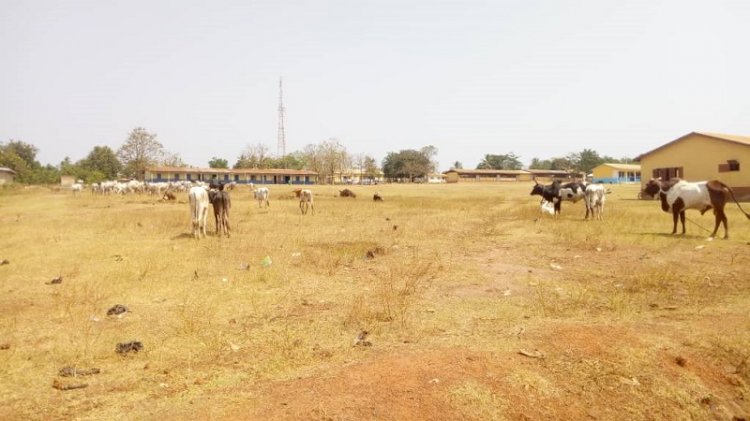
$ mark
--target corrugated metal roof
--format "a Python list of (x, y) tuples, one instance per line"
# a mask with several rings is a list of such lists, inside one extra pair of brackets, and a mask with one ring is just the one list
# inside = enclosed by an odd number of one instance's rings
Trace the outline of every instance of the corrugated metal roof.
[(535, 175), (540, 174), (549, 174), (566, 175), (571, 174), (570, 172), (563, 170), (555, 170), (535, 169), (529, 169), (528, 172)]
[(9, 168), (5, 167), (0, 167), (0, 171), (3, 172), (9, 172), (14, 174), (18, 174), (15, 171)]
[(640, 155), (635, 158), (636, 161), (640, 161), (645, 156), (653, 153), (680, 141), (692, 135), (698, 135), (714, 139), (750, 146), (750, 137), (744, 136), (726, 134), (707, 132), (692, 132), (687, 134), (647, 152)]
[(258, 169), (254, 168), (250, 169), (234, 169), (181, 167), (153, 167), (146, 170), (150, 172), (177, 173), (197, 173), (220, 174), (266, 174), (289, 175), (317, 175), (317, 172), (306, 170), (282, 169)]
[(453, 170), (444, 171), (443, 174), (446, 174), (450, 172), (455, 172), (461, 175), (514, 175), (529, 174), (529, 172), (524, 170), (505, 170), (483, 169), (451, 169)]
[(641, 166), (636, 164), (631, 164), (611, 163), (602, 163), (604, 164), (600, 164), (600, 166), (607, 166), (618, 170), (629, 171), (639, 171), (641, 170)]

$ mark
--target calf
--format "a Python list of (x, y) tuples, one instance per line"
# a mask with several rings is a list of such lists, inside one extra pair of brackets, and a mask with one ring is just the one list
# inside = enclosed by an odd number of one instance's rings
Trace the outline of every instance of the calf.
[(373, 196), (373, 201), (383, 201), (383, 199), (376, 191)]
[(302, 214), (304, 215), (308, 213), (308, 208), (312, 210), (312, 214), (314, 215), (314, 211), (313, 194), (311, 190), (301, 189), (298, 194), (299, 200), (299, 206)]
[(190, 209), (193, 231), (194, 238), (198, 239), (206, 236), (206, 220), (209, 200), (208, 193), (204, 187), (200, 186), (194, 186), (189, 191), (189, 199)]
[(228, 237), (230, 236), (229, 211), (231, 207), (231, 201), (229, 192), (224, 190), (224, 185), (220, 184), (217, 189), (211, 189), (209, 192), (209, 200), (213, 206), (216, 225), (216, 232), (218, 236), (225, 235)]
[(606, 195), (605, 187), (601, 184), (591, 184), (585, 187), (585, 201), (587, 209), (586, 219), (588, 219), (589, 212), (593, 219), (603, 220), (603, 212)]
[(663, 212), (673, 212), (673, 228), (672, 235), (676, 234), (678, 217), (682, 225), (682, 234), (685, 235), (685, 209), (697, 209), (703, 214), (712, 208), (715, 216), (715, 228), (710, 237), (714, 238), (721, 223), (724, 227), (724, 238), (728, 239), (728, 221), (724, 211), (725, 205), (730, 197), (749, 220), (750, 216), (737, 201), (732, 189), (721, 181), (715, 180), (699, 182), (689, 182), (679, 179), (664, 181), (660, 179), (651, 179), (642, 191), (654, 197), (658, 194)]

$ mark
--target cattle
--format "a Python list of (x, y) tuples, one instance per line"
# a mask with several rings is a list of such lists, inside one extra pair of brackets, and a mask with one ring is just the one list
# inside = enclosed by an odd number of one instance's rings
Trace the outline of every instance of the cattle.
[(555, 208), (553, 203), (548, 201), (544, 199), (542, 199), (542, 201), (540, 205), (540, 211), (544, 214), (554, 215), (555, 213)]
[[(563, 184), (558, 180), (554, 180), (551, 185), (544, 186), (535, 181), (535, 185), (532, 189), (530, 195), (540, 195), (545, 200), (554, 204), (554, 211), (555, 215), (560, 213), (562, 201), (570, 201), (575, 203), (585, 198), (586, 183), (574, 182)], [(586, 217), (588, 219), (588, 207)]]
[(82, 183), (76, 183), (72, 184), (70, 188), (71, 188), (73, 195), (75, 195), (78, 193), (82, 192), (84, 187)]
[(228, 238), (230, 235), (229, 210), (231, 207), (231, 201), (229, 192), (224, 190), (224, 184), (219, 184), (216, 189), (209, 189), (209, 200), (213, 207), (215, 219), (217, 236), (226, 235)]
[(531, 191), (530, 195), (538, 195), (542, 196), (542, 200), (540, 203), (540, 205), (546, 201), (554, 204), (554, 214), (558, 214), (561, 208), (560, 203), (559, 197), (560, 181), (555, 179), (552, 184), (546, 186), (541, 184), (536, 181), (534, 186)]
[(376, 191), (373, 196), (373, 201), (383, 201), (383, 199)]
[(173, 191), (169, 190), (165, 191), (162, 197), (162, 200), (176, 200), (176, 196)]
[(250, 186), (252, 190), (254, 199), (258, 201), (259, 208), (262, 208), (265, 202), (266, 207), (270, 207), (269, 199), (270, 195), (270, 192), (268, 188), (264, 187), (259, 188), (255, 188), (254, 184), (251, 183)]
[(194, 186), (189, 191), (189, 200), (193, 231), (193, 235), (195, 239), (198, 239), (206, 236), (206, 222), (209, 202), (208, 193), (204, 187), (200, 186)]
[(339, 196), (342, 197), (347, 197), (356, 198), (356, 194), (351, 190), (347, 188), (344, 189), (339, 191)]
[(695, 182), (689, 182), (679, 179), (664, 181), (660, 179), (651, 179), (642, 191), (652, 196), (658, 195), (661, 203), (661, 207), (664, 212), (672, 212), (673, 218), (673, 236), (677, 231), (677, 222), (679, 217), (682, 227), (682, 235), (686, 233), (685, 224), (685, 210), (690, 209), (700, 210), (702, 216), (707, 211), (712, 209), (715, 216), (715, 227), (710, 237), (714, 238), (721, 223), (724, 227), (724, 239), (728, 239), (728, 221), (724, 209), (729, 197), (733, 200), (749, 220), (750, 216), (737, 201), (733, 191), (730, 187), (718, 180)]
[(312, 210), (312, 214), (314, 215), (314, 211), (313, 194), (311, 190), (301, 189), (298, 194), (299, 200), (299, 206), (302, 214), (304, 215), (308, 213), (308, 208)]
[(585, 190), (585, 202), (587, 209), (586, 219), (588, 219), (589, 213), (591, 213), (592, 219), (602, 220), (605, 201), (607, 192), (602, 184), (589, 184)]

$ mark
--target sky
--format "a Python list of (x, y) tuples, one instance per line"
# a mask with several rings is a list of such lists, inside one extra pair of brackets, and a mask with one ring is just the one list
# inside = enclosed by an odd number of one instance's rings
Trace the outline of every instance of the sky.
[(695, 130), (750, 136), (750, 2), (743, 0), (578, 0), (372, 0), (112, 1), (0, 0), (0, 143), (14, 138), (37, 146), (41, 163), (57, 164), (66, 156), (78, 161), (100, 144), (118, 150), (135, 126), (147, 128), (169, 151), (178, 153), (187, 164), (204, 167), (214, 155), (233, 163), (246, 147), (260, 143), (277, 152), (279, 78), (283, 78), (287, 153), (334, 137), (352, 153), (367, 153), (380, 161), (389, 152), (435, 145), (441, 171), (458, 161), (473, 169), (486, 154), (516, 153), (526, 165), (535, 157), (550, 158), (589, 148), (614, 157), (634, 157)]

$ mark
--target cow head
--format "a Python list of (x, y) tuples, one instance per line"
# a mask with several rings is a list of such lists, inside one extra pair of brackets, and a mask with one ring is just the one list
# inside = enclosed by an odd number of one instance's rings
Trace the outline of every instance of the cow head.
[(643, 192), (653, 197), (654, 197), (660, 192), (661, 188), (661, 181), (657, 179), (652, 179), (650, 180), (649, 180), (645, 187), (644, 186)]
[(531, 191), (530, 195), (543, 195), (543, 190), (544, 186), (535, 181), (536, 184), (534, 186)]

